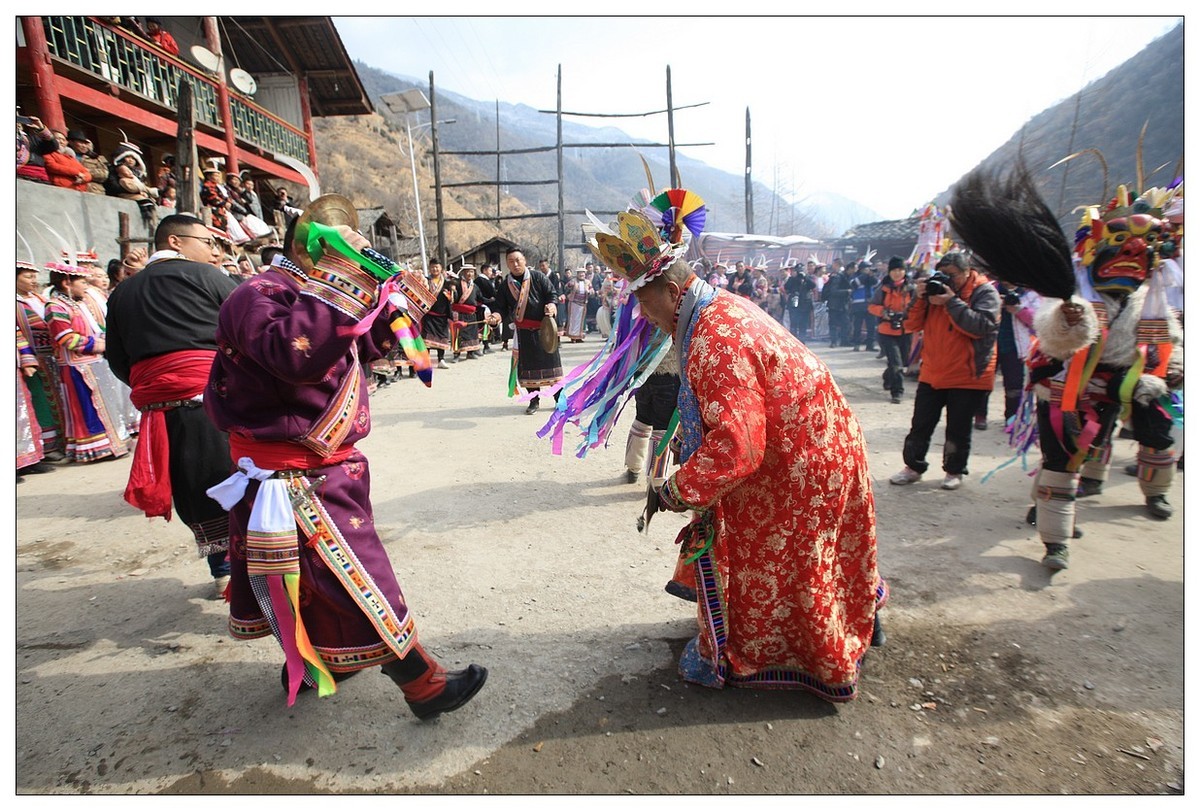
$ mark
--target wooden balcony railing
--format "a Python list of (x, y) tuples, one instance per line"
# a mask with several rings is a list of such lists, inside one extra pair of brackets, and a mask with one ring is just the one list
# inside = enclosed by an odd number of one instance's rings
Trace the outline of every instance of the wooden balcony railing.
[[(41, 16), (50, 53), (60, 59), (172, 111), (177, 110), (177, 95), (180, 79), (191, 85), (197, 122), (223, 133), (216, 82), (201, 72), (163, 52), (148, 47), (132, 35), (88, 17)], [(304, 132), (270, 113), (229, 87), (229, 94), (234, 133), (238, 139), (272, 153), (284, 154), (306, 163), (309, 158), (307, 137)]]

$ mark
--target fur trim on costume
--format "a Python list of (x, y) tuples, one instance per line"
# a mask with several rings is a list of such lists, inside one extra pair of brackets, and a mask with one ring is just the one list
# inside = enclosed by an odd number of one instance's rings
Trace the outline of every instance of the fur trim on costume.
[(1168, 393), (1168, 387), (1163, 379), (1150, 374), (1142, 374), (1133, 390), (1132, 398), (1143, 405), (1147, 405)]
[(1074, 295), (1069, 302), (1083, 307), (1083, 316), (1080, 323), (1069, 327), (1061, 313), (1062, 300), (1044, 299), (1042, 305), (1034, 316), (1034, 331), (1038, 338), (1041, 351), (1051, 357), (1064, 360), (1070, 358), (1076, 352), (1094, 342), (1099, 334), (1098, 320), (1091, 303)]
[(1137, 356), (1137, 330), (1148, 289), (1143, 285), (1125, 297), (1119, 297), (1101, 294), (1102, 304), (1108, 312), (1108, 336), (1100, 362), (1126, 369), (1133, 364)]
[(656, 368), (654, 373), (661, 373), (679, 375), (680, 370), (677, 347), (673, 347), (666, 352)]

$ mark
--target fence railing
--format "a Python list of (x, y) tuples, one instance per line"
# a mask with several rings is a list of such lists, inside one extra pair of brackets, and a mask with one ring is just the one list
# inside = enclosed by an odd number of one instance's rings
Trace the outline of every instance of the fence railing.
[(304, 133), (248, 101), (231, 93), (230, 98), (231, 113), (235, 135), (239, 138), (265, 148), (272, 152), (288, 155), (307, 164), (309, 160), (308, 141)]
[[(54, 56), (160, 105), (176, 110), (179, 83), (182, 79), (191, 85), (196, 121), (223, 132), (216, 82), (170, 55), (148, 48), (131, 35), (88, 17), (41, 16), (50, 53)], [(304, 132), (281, 120), (229, 88), (230, 105), (235, 137), (275, 153), (282, 153), (307, 163), (309, 158), (307, 137)]]

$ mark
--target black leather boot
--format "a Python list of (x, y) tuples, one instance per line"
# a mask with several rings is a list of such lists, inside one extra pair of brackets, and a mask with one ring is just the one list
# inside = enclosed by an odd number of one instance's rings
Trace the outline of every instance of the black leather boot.
[[(470, 701), (485, 683), (488, 673), (486, 668), (473, 663), (463, 670), (447, 672), (417, 644), (402, 660), (395, 660), (383, 665), (381, 669), (405, 694), (410, 709), (420, 720), (430, 720), (444, 713), (458, 709)], [(426, 692), (431, 684), (435, 684), (439, 681), (443, 682), (441, 689), (434, 696), (418, 701), (410, 700), (407, 696)]]
[(487, 669), (477, 664), (471, 664), (464, 670), (446, 672), (445, 677), (445, 687), (437, 696), (422, 702), (406, 701), (413, 713), (421, 720), (432, 720), (443, 713), (453, 711), (467, 704), (479, 691), (486, 681), (488, 673)]

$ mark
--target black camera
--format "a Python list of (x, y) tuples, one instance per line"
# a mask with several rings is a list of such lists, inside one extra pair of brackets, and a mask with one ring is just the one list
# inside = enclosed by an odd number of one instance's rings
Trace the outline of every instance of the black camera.
[(925, 281), (925, 285), (924, 294), (926, 298), (931, 296), (944, 294), (950, 290), (951, 278), (946, 274), (940, 271), (934, 271)]
[(1021, 303), (1021, 297), (1019, 293), (1009, 290), (1003, 294), (1003, 304), (1007, 306), (1019, 306)]

